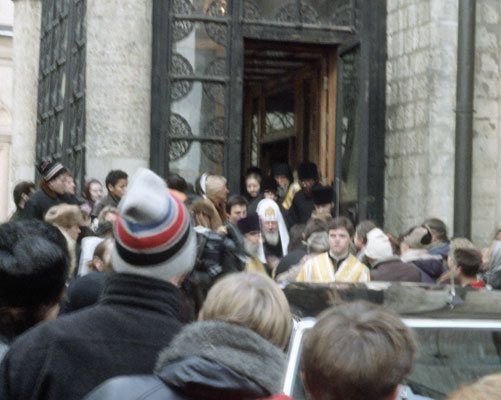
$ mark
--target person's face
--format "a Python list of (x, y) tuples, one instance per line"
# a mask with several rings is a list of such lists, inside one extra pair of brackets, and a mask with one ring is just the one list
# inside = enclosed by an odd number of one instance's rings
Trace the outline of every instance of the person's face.
[(338, 257), (343, 255), (347, 253), (349, 249), (349, 247), (351, 240), (350, 236), (348, 232), (344, 227), (339, 227), (341, 228), (333, 229), (329, 230), (329, 241), (330, 249), (334, 256)]
[(230, 223), (237, 225), (237, 222), (243, 218), (247, 217), (247, 207), (244, 205), (237, 205), (239, 204), (232, 206), (230, 210), (229, 219)]
[(47, 183), (48, 187), (54, 192), (60, 195), (63, 195), (66, 191), (66, 179), (64, 174), (62, 174), (51, 180)]
[(278, 231), (278, 222), (276, 221), (262, 221), (262, 229), (264, 234), (274, 233)]
[(96, 202), (102, 198), (103, 190), (102, 185), (96, 182), (94, 182), (90, 184), (89, 189), (90, 196), (92, 201), (95, 202)]
[(218, 203), (218, 204), (226, 201), (229, 191), (226, 185), (224, 185), (224, 187), (222, 189), (215, 193), (214, 198), (215, 202)]
[(306, 179), (304, 180), (300, 180), (299, 183), (301, 187), (304, 192), (309, 194), (311, 191), (311, 189), (315, 183), (315, 180), (311, 179)]
[(335, 203), (331, 202), (326, 204), (315, 205), (315, 211), (316, 209), (318, 213), (330, 213), (332, 210), (334, 204)]
[(64, 175), (65, 188), (65, 192), (71, 194), (75, 194), (75, 188), (76, 186), (73, 177), (67, 174)]
[(255, 231), (247, 233), (244, 235), (244, 240), (248, 241), (250, 243), (254, 246), (256, 246), (260, 245), (261, 241), (261, 236), (259, 231)]
[(246, 189), (247, 191), (251, 197), (255, 197), (259, 194), (260, 190), (260, 185), (258, 181), (256, 179), (252, 178), (248, 178), (246, 182)]
[(264, 191), (264, 198), (267, 199), (271, 199), (275, 201), (277, 201), (278, 197), (274, 192), (270, 191)]
[(76, 241), (81, 231), (79, 225), (73, 225), (70, 227), (65, 229), (68, 234), (72, 239)]
[(275, 179), (277, 183), (280, 187), (286, 188), (289, 184), (289, 180), (287, 177), (282, 175), (283, 176), (275, 176)]
[(111, 194), (119, 199), (121, 199), (125, 193), (128, 183), (128, 179), (119, 179), (117, 183), (113, 186), (112, 184), (108, 185), (108, 189)]

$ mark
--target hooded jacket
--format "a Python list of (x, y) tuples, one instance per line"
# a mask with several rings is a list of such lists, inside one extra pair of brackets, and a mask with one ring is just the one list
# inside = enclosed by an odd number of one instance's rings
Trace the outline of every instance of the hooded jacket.
[(426, 249), (410, 249), (401, 256), (401, 260), (406, 263), (410, 262), (417, 266), (421, 270), (422, 274), (422, 282), (427, 283), (436, 283), (436, 281), (440, 276), (444, 272), (447, 270), (443, 263), (441, 256), (435, 255), (430, 255)]
[(93, 391), (85, 400), (114, 399), (132, 400), (137, 399), (152, 400), (183, 399), (200, 399), (204, 400), (217, 399), (255, 399), (269, 396), (280, 391), (282, 381), (285, 370), (285, 357), (281, 350), (250, 329), (233, 324), (216, 321), (207, 321), (192, 324), (185, 327), (166, 349), (161, 352), (158, 359), (155, 375), (141, 375), (117, 377), (106, 382)]

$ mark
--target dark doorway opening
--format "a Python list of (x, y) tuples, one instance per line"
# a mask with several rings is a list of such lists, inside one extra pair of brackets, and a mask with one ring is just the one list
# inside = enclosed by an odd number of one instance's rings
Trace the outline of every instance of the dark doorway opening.
[(266, 175), (274, 162), (287, 162), (293, 171), (301, 161), (309, 160), (317, 163), (324, 183), (331, 184), (334, 179), (336, 84), (336, 46), (296, 43), (290, 43), (255, 40), (244, 40), (244, 91), (242, 172), (251, 166), (259, 166)]

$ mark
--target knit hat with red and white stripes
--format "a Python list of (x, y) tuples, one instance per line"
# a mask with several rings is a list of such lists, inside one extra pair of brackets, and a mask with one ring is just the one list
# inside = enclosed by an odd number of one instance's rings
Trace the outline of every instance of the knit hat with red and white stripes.
[(189, 213), (183, 203), (170, 194), (163, 179), (148, 169), (142, 168), (132, 177), (126, 192), (118, 205), (119, 215), (114, 225), (115, 245), (112, 255), (112, 264), (115, 272), (136, 274), (169, 281), (191, 271), (194, 265), (196, 257), (196, 236), (192, 227)]

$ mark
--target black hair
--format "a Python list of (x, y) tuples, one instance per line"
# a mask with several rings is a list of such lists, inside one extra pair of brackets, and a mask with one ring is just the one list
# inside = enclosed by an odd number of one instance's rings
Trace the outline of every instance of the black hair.
[(64, 237), (56, 227), (37, 220), (27, 220), (10, 222), (0, 225), (0, 333), (8, 337), (13, 338), (43, 319), (47, 311), (60, 301), (68, 274), (70, 261), (68, 251)]
[(26, 181), (22, 181), (15, 186), (13, 192), (13, 197), (15, 205), (18, 210), (20, 209), (19, 205), (22, 199), (22, 195), (25, 194), (29, 196), (30, 195), (32, 191), (36, 190), (36, 185), (32, 182)]
[(124, 179), (128, 179), (128, 177), (127, 173), (121, 170), (111, 170), (107, 175), (105, 181), (105, 185), (108, 190), (108, 185), (115, 186), (119, 180)]
[(169, 174), (166, 180), (167, 184), (167, 186), (171, 189), (177, 190), (183, 193), (187, 191), (187, 183), (185, 179), (180, 175), (176, 173), (172, 173), (170, 174)]

